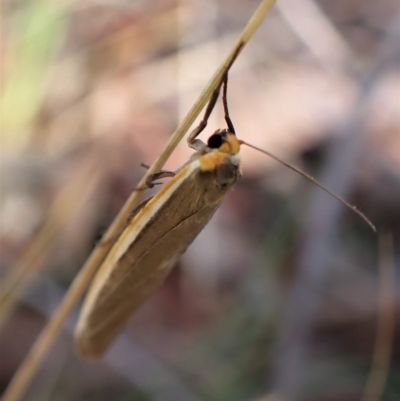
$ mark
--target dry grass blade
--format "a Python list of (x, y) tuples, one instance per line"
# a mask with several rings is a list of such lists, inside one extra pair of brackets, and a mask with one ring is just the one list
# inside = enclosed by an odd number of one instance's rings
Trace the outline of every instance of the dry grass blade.
[[(58, 309), (33, 345), (31, 350), (14, 376), (3, 396), (3, 401), (17, 401), (24, 393), (37, 369), (60, 330), (65, 319), (81, 296), (87, 285), (108, 252), (112, 244), (111, 240), (121, 231), (130, 212), (139, 201), (143, 191), (137, 191), (132, 193), (122, 209), (104, 236), (105, 245), (95, 249), (74, 281)], [(263, 0), (249, 21), (231, 50), (185, 118), (176, 130), (160, 156), (147, 172), (139, 183), (138, 187), (144, 186), (148, 175), (160, 170), (173, 151), (190, 127), (211, 96), (212, 92), (221, 84), (222, 78), (234, 61), (237, 56), (255, 32), (276, 0)]]
[(377, 334), (372, 364), (362, 400), (365, 401), (376, 401), (380, 400), (383, 394), (387, 377), (390, 367), (390, 362), (393, 343), (394, 332), (396, 317), (396, 285), (394, 260), (393, 237), (391, 234), (382, 234), (380, 237), (380, 244), (379, 251), (380, 255), (379, 268), (380, 281), (379, 286), (379, 301)]

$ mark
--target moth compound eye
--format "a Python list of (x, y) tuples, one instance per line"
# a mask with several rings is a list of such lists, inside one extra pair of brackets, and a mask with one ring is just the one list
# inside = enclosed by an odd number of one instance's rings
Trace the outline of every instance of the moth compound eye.
[(213, 149), (217, 149), (220, 148), (223, 142), (222, 135), (218, 133), (219, 134), (213, 134), (208, 140), (208, 147)]

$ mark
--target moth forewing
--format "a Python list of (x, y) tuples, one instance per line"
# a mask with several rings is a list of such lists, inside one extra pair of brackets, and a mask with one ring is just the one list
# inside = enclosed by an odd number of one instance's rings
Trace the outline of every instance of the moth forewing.
[(100, 268), (87, 294), (75, 333), (75, 346), (80, 355), (90, 360), (101, 357), (129, 318), (142, 304), (154, 289), (160, 285), (180, 257), (204, 227), (217, 209), (226, 195), (230, 192), (240, 173), (238, 146), (233, 153), (222, 147), (218, 149), (210, 149), (187, 164), (149, 201), (136, 214), (113, 247)]

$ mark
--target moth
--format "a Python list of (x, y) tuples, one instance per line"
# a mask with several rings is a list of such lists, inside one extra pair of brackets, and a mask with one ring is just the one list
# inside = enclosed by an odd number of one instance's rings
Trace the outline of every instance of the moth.
[(206, 144), (196, 137), (204, 130), (219, 95), (219, 89), (214, 92), (206, 110), (204, 118), (188, 137), (189, 146), (196, 151), (189, 161), (176, 172), (162, 171), (150, 176), (147, 185), (151, 188), (159, 178), (172, 177), (155, 196), (141, 204), (100, 267), (87, 293), (75, 333), (75, 346), (79, 354), (89, 359), (101, 357), (130, 317), (163, 281), (184, 252), (206, 225), (241, 175), (240, 156), (239, 157), (240, 144), (229, 116), (226, 99), (227, 85), (226, 77), (223, 84), (225, 116), (228, 128), (215, 131)]
[(274, 158), (312, 181), (349, 207), (370, 223), (363, 214), (319, 184), (312, 177), (263, 150), (238, 139), (228, 110), (227, 99), (227, 72), (222, 81), (223, 94), (222, 99), (227, 128), (215, 131), (209, 138), (207, 144), (196, 138), (204, 129), (218, 98), (221, 85), (214, 91), (201, 122), (188, 136), (188, 145), (196, 151), (185, 165), (175, 172), (163, 171), (149, 176), (147, 183), (148, 187), (155, 186), (154, 182), (164, 177), (172, 177), (155, 196), (142, 203), (133, 213), (126, 227), (102, 263), (87, 293), (75, 332), (75, 348), (80, 355), (88, 359), (100, 358), (105, 352), (131, 316), (164, 280), (181, 256), (209, 221), (242, 174), (239, 154), (241, 145), (245, 144)]

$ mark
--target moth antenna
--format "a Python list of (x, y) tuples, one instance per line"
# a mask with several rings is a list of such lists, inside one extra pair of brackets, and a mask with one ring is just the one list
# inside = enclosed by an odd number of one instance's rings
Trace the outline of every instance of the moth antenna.
[(352, 205), (337, 195), (332, 192), (321, 184), (312, 176), (292, 165), (284, 161), (278, 157), (267, 151), (250, 144), (240, 139), (240, 143), (260, 152), (265, 154), (278, 162), (301, 175), (310, 181), (347, 207), (349, 209), (355, 213), (365, 221), (371, 228), (375, 232), (377, 232), (375, 225), (360, 211), (358, 210), (356, 206)]

